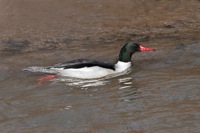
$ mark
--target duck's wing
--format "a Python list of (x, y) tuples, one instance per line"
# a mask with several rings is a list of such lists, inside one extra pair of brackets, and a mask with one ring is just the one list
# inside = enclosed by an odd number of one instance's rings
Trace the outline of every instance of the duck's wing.
[(61, 68), (65, 69), (74, 68), (76, 69), (86, 67), (92, 67), (96, 66), (103, 67), (103, 68), (115, 70), (114, 64), (112, 64), (104, 62), (97, 61), (93, 60), (83, 59), (76, 59), (78, 60), (74, 60), (63, 63), (57, 64), (53, 66), (50, 66), (49, 69), (54, 68)]

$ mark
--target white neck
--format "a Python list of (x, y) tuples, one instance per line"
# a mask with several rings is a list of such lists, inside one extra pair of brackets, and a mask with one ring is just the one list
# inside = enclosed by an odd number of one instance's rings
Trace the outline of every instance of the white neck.
[(118, 61), (115, 65), (115, 70), (116, 72), (120, 72), (124, 71), (130, 67), (131, 67), (131, 62), (126, 62)]

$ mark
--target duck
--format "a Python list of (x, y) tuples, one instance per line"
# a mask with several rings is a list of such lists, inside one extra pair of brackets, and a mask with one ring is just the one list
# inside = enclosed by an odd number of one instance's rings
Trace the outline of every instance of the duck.
[(103, 62), (104, 61), (98, 61), (90, 59), (78, 59), (70, 61), (63, 63), (61, 63), (51, 66), (45, 68), (49, 71), (45, 71), (48, 72), (53, 73), (56, 75), (51, 75), (47, 77), (48, 79), (58, 77), (56, 76), (61, 76), (74, 78), (83, 79), (95, 79), (100, 78), (111, 75), (121, 73), (125, 71), (130, 68), (132, 64), (131, 61), (131, 60), (133, 53), (143, 51), (155, 51), (155, 49), (147, 47), (144, 46), (138, 43), (128, 42), (122, 47), (119, 53), (118, 61), (115, 64)]

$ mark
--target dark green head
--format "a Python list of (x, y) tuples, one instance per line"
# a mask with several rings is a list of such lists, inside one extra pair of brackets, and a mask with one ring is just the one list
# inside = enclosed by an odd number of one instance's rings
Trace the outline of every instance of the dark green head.
[(136, 52), (143, 51), (152, 51), (155, 49), (145, 47), (140, 45), (139, 43), (135, 43), (129, 42), (125, 44), (122, 48), (119, 55), (119, 61), (126, 62), (130, 62), (131, 60), (132, 54)]

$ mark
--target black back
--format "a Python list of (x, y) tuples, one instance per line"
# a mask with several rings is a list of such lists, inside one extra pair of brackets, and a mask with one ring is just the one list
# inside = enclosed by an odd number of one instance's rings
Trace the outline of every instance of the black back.
[(103, 62), (93, 60), (83, 59), (76, 59), (78, 60), (73, 60), (68, 62), (57, 64), (53, 66), (50, 66), (49, 69), (52, 68), (62, 68), (67, 69), (72, 68), (79, 69), (77, 68), (90, 67), (97, 66), (109, 69), (115, 70), (114, 64), (111, 64)]

